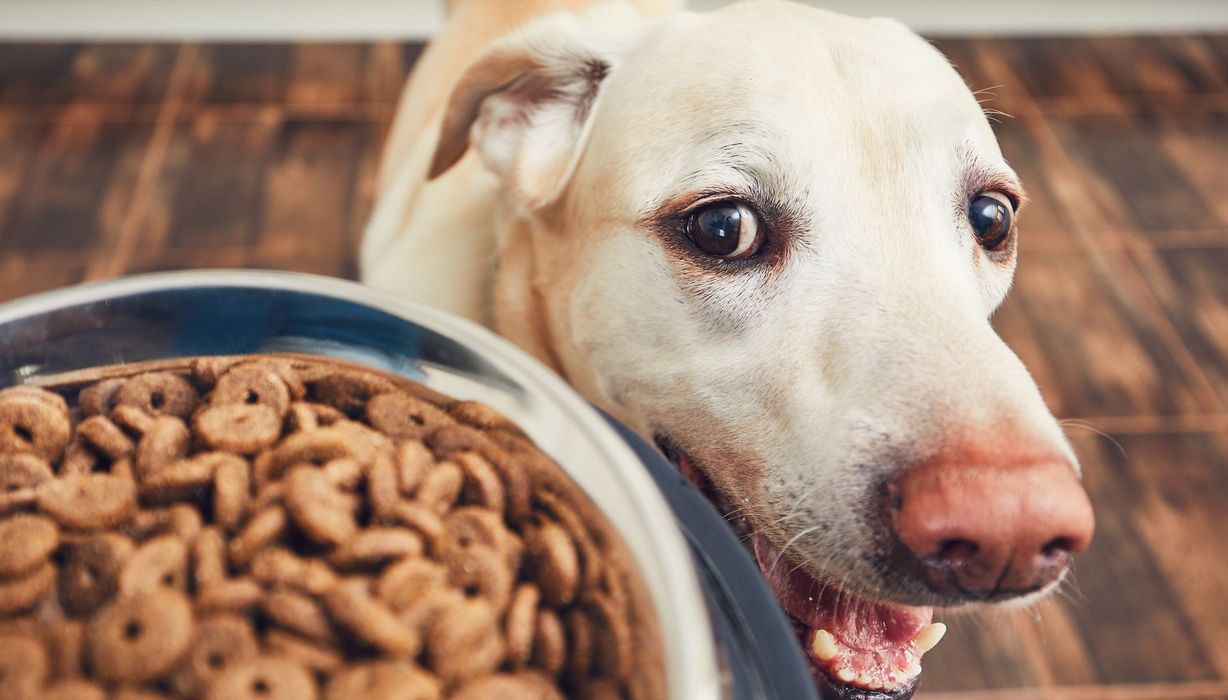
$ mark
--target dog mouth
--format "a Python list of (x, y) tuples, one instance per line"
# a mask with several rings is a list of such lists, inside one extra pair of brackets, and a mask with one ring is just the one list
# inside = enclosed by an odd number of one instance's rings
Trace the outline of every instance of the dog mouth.
[(726, 502), (693, 459), (665, 437), (656, 437), (657, 445), (686, 478), (697, 486), (730, 523), (755, 558), (765, 578), (792, 623), (823, 697), (841, 700), (905, 700), (913, 695), (921, 674), (921, 657), (939, 642), (947, 629), (944, 624), (932, 622), (933, 608), (902, 605), (868, 598), (845, 590), (831, 582), (818, 579), (782, 554), (781, 549)]

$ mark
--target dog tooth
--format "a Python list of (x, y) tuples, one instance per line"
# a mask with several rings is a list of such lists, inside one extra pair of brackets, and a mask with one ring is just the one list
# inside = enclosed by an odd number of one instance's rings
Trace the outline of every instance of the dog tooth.
[(876, 687), (875, 683), (871, 679), (867, 673), (863, 672), (857, 676), (856, 681), (857, 684), (863, 687), (870, 688)]
[(824, 629), (820, 629), (815, 632), (811, 647), (812, 651), (817, 658), (822, 661), (829, 661), (833, 659), (837, 656), (839, 649), (836, 639), (831, 633)]
[(851, 683), (858, 677), (851, 668), (841, 666), (837, 669), (835, 674), (838, 680), (845, 683)]
[(931, 650), (938, 644), (945, 634), (947, 630), (946, 624), (941, 623), (933, 623), (922, 630), (915, 640), (916, 648), (919, 653), (923, 654)]
[(907, 677), (910, 678), (920, 675), (922, 668), (919, 660), (914, 660), (907, 670), (905, 672)]

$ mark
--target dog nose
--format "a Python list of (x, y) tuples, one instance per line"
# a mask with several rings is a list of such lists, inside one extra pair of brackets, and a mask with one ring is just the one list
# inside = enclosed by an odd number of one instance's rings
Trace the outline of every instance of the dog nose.
[(1090, 500), (1074, 468), (1065, 459), (1054, 458), (1002, 464), (973, 461), (930, 461), (915, 467), (888, 487), (890, 519), (898, 540), (915, 556), (907, 557), (915, 574), (935, 593), (980, 599), (993, 599), (1035, 591), (1057, 579), (1065, 571), (1073, 554), (1087, 549), (1095, 526)]

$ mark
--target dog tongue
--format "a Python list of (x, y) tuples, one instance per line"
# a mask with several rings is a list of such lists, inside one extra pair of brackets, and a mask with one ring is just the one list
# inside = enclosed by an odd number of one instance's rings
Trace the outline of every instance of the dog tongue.
[(936, 644), (945, 630), (945, 626), (931, 623), (933, 608), (903, 606), (864, 599), (819, 582), (779, 555), (779, 550), (757, 531), (753, 541), (755, 554), (761, 569), (783, 607), (805, 631), (804, 642), (812, 662), (840, 683), (865, 688), (891, 691), (909, 686), (919, 673), (921, 655)]

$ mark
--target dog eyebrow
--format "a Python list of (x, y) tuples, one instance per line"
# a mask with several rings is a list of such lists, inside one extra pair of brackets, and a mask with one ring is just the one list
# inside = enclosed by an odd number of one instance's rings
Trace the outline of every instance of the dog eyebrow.
[(709, 145), (695, 150), (704, 160), (701, 165), (679, 177), (673, 185), (674, 193), (657, 202), (648, 204), (638, 217), (640, 224), (660, 224), (701, 203), (727, 199), (748, 201), (781, 234), (795, 234), (807, 230), (811, 222), (806, 207), (807, 187), (789, 178), (790, 169), (781, 164), (779, 154), (766, 144), (770, 137), (761, 129), (756, 136), (750, 129), (730, 127), (713, 133), (701, 142)]
[(693, 150), (702, 160), (699, 165), (679, 178), (675, 185), (683, 194), (668, 198), (654, 209), (653, 214), (676, 212), (685, 207), (685, 200), (722, 196), (747, 200), (759, 207), (764, 216), (779, 219), (778, 224), (792, 223), (794, 228), (806, 225), (806, 187), (790, 177), (793, 169), (781, 162), (780, 144), (786, 141), (769, 125), (754, 119), (730, 122), (711, 129), (701, 136)]
[(1022, 208), (1028, 203), (1028, 196), (1017, 174), (1009, 168), (987, 161), (976, 153), (970, 143), (965, 143), (961, 149), (963, 165), (962, 169), (964, 181), (963, 193), (967, 198), (984, 191), (1000, 191), (1012, 199), (1017, 210)]
[(708, 161), (700, 168), (683, 177), (682, 184), (688, 185), (710, 179), (722, 170), (735, 172), (748, 184), (754, 184), (765, 190), (778, 190), (784, 188), (773, 186), (784, 183), (771, 182), (779, 178), (771, 176), (782, 172), (777, 153), (765, 144), (777, 142), (773, 137), (772, 130), (762, 123), (750, 121), (742, 121), (728, 124), (707, 133), (701, 140), (697, 150), (701, 153), (711, 154)]
[(771, 131), (761, 125), (747, 122), (727, 125), (707, 133), (695, 150), (703, 164), (675, 180), (672, 193), (646, 207), (637, 218), (640, 225), (654, 232), (678, 262), (689, 287), (701, 296), (710, 296), (711, 285), (726, 278), (733, 270), (724, 271), (695, 257), (679, 240), (686, 215), (705, 204), (726, 200), (744, 201), (755, 209), (770, 235), (765, 265), (756, 265), (757, 288), (768, 289), (783, 274), (797, 248), (809, 246), (807, 235), (813, 220), (806, 205), (807, 187), (789, 178), (790, 169), (781, 164), (779, 152), (772, 149)]

